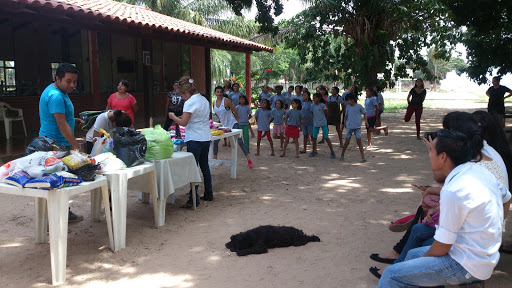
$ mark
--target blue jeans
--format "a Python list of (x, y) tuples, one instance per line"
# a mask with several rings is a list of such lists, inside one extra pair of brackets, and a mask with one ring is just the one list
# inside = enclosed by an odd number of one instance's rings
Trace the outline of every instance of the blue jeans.
[(470, 283), (478, 280), (465, 270), (459, 263), (452, 259), (449, 254), (439, 257), (421, 257), (428, 251), (431, 246), (426, 246), (410, 250), (404, 262), (399, 263), (392, 265), (385, 269), (377, 288), (392, 287), (419, 287), (424, 286), (428, 287), (446, 285), (452, 285)]
[(417, 248), (423, 246), (430, 246), (433, 241), (433, 237), (435, 233), (435, 228), (421, 223), (413, 225), (410, 235), (402, 251), (399, 256), (394, 263), (398, 263), (403, 262), (406, 257), (408, 252), (412, 249)]
[[(212, 184), (212, 180), (208, 161), (208, 157), (210, 144), (210, 141), (187, 141), (187, 151), (193, 154), (197, 163), (198, 163), (203, 175), (204, 185), (204, 197), (209, 199), (213, 198)], [(197, 193), (198, 189), (198, 184), (195, 187), (196, 200), (196, 204), (199, 204), (199, 198)], [(189, 202), (192, 203), (192, 190), (190, 190)]]

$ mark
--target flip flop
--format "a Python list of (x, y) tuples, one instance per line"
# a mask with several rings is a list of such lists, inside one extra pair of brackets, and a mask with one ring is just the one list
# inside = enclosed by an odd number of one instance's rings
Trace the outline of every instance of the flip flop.
[(377, 262), (387, 264), (394, 264), (394, 263), (396, 259), (382, 258), (378, 255), (380, 254), (371, 254), (369, 258)]
[(308, 152), (304, 151), (299, 151), (300, 154), (306, 154)]
[(373, 267), (369, 268), (370, 273), (376, 277), (376, 278), (380, 279), (382, 275), (378, 273), (379, 269), (376, 267)]

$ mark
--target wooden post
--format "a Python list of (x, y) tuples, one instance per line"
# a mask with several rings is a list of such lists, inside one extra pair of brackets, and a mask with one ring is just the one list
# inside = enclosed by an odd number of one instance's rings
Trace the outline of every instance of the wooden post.
[(245, 86), (246, 94), (246, 98), (247, 96), (249, 103), (250, 108), (251, 106), (252, 99), (251, 95), (252, 91), (251, 90), (251, 53), (253, 52), (248, 52), (246, 53), (245, 70), (245, 82), (246, 88)]
[(100, 94), (100, 87), (99, 70), (98, 55), (97, 32), (88, 30), (89, 50), (89, 60), (90, 70), (91, 88), (91, 92), (93, 100), (93, 106), (97, 109), (102, 110), (102, 106)]

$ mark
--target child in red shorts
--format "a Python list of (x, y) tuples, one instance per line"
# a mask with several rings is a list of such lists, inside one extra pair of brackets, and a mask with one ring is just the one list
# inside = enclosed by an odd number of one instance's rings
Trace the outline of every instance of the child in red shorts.
[(299, 146), (298, 139), (300, 136), (300, 127), (304, 124), (305, 120), (302, 114), (301, 107), (301, 103), (299, 99), (293, 99), (291, 105), (293, 110), (290, 110), (286, 113), (285, 122), (286, 127), (285, 132), (286, 139), (284, 144), (284, 148), (282, 153), (279, 157), (284, 157), (286, 152), (287, 146), (289, 142), (290, 138), (292, 138), (296, 148), (296, 158), (299, 158)]
[(273, 120), (272, 114), (270, 109), (270, 101), (266, 99), (261, 101), (261, 107), (257, 109), (254, 116), (257, 123), (258, 128), (257, 147), (257, 151), (256, 156), (259, 156), (260, 152), (260, 148), (262, 133), (266, 134), (271, 147), (271, 156), (275, 156), (274, 151), (273, 142), (270, 133), (270, 124)]

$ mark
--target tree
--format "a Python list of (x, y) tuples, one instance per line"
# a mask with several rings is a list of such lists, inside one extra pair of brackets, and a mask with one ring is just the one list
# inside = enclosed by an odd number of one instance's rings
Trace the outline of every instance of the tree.
[(434, 85), (433, 85), (432, 89), (436, 91), (438, 80), (442, 80), (446, 78), (447, 73), (455, 70), (458, 74), (462, 74), (463, 72), (468, 66), (462, 58), (456, 57), (449, 57), (448, 60), (438, 57), (436, 47), (432, 47), (427, 50), (427, 59), (428, 63), (427, 68), (430, 72), (426, 75), (419, 75), (418, 77), (424, 78), (425, 80), (432, 81)]
[(441, 0), (440, 2), (449, 10), (451, 18), (456, 25), (467, 28), (460, 41), (465, 45), (467, 52), (468, 66), (465, 70), (469, 77), (481, 84), (485, 84), (489, 81), (486, 76), (492, 72), (494, 68), (498, 69), (498, 74), (503, 75), (512, 71), (512, 32), (512, 1), (488, 0), (471, 1), (459, 0)]
[[(353, 83), (361, 86), (377, 84), (377, 74), (382, 73), (387, 86), (394, 86), (394, 78), (406, 76), (406, 66), (412, 64), (415, 70), (420, 70), (427, 74), (427, 62), (420, 53), (422, 48), (437, 44), (444, 57), (448, 57), (450, 47), (446, 41), (453, 43), (458, 31), (448, 17), (444, 6), (438, 4), (436, 0), (417, 1), (413, 0), (383, 0), (379, 1), (371, 0), (309, 0), (310, 7), (288, 22), (292, 34), (287, 42), (292, 47), (298, 49), (303, 64), (311, 61), (316, 69), (331, 69), (337, 72), (335, 75), (329, 70), (327, 78), (341, 77), (346, 86)], [(394, 68), (395, 56), (400, 60), (399, 64)], [(332, 41), (337, 41), (343, 45), (331, 46)], [(244, 0), (237, 1), (233, 2), (249, 2)], [(337, 54), (331, 55), (333, 49)]]

